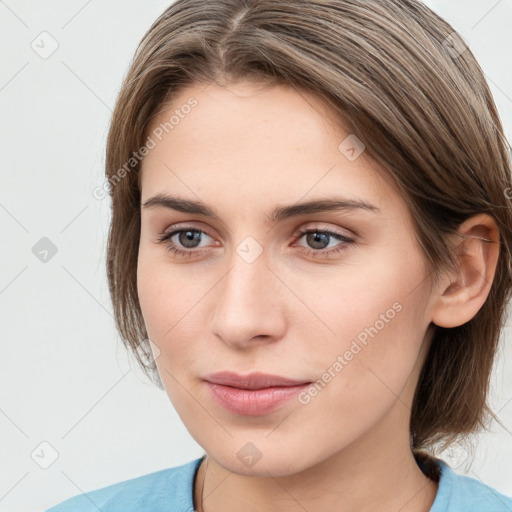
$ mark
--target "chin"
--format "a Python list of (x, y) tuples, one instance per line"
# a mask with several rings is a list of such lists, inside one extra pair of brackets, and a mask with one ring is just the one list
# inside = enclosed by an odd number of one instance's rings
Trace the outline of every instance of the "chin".
[(274, 447), (269, 440), (261, 440), (253, 443), (249, 441), (231, 443), (223, 449), (217, 444), (215, 449), (210, 451), (204, 448), (210, 458), (226, 470), (239, 475), (257, 477), (277, 477), (293, 475), (320, 461), (314, 460), (308, 460), (303, 451), (291, 446), (287, 449), (280, 443)]

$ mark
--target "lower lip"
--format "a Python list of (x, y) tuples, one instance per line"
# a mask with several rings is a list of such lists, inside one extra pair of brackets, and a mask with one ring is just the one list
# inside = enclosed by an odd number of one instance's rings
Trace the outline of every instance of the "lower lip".
[(287, 386), (273, 387), (255, 390), (241, 389), (223, 385), (215, 384), (205, 381), (215, 401), (230, 412), (235, 414), (249, 416), (260, 416), (272, 412), (285, 402), (294, 398), (302, 391), (312, 384), (310, 383), (294, 386)]

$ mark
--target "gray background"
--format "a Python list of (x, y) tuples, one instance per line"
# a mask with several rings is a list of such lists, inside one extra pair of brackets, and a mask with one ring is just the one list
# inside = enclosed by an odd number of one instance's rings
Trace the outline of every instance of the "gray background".
[[(185, 429), (164, 392), (151, 385), (127, 356), (114, 327), (104, 268), (106, 236), (110, 209), (109, 199), (95, 200), (91, 190), (103, 183), (104, 146), (111, 109), (137, 43), (156, 17), (169, 5), (169, 1), (73, 0), (44, 2), (8, 0), (0, 2), (0, 156), (1, 160), (0, 217), (1, 228), (0, 321), (0, 512), (38, 512), (72, 495), (171, 466), (179, 465), (200, 456), (202, 451)], [(426, 3), (446, 19), (461, 33), (479, 60), (489, 82), (509, 137), (512, 132), (512, 73), (510, 64), (512, 0), (488, 1), (431, 0)], [(476, 438), (473, 453), (456, 446), (441, 456), (463, 474), (468, 474), (512, 496), (512, 327), (507, 327), (492, 381), (493, 391), (491, 402), (507, 429), (494, 424), (492, 431)], [(33, 254), (33, 248), (46, 236), (58, 251), (44, 263)], [(44, 37), (46, 51), (55, 39), (59, 48), (45, 59), (30, 46)], [(37, 36), (46, 30), (51, 36)]]

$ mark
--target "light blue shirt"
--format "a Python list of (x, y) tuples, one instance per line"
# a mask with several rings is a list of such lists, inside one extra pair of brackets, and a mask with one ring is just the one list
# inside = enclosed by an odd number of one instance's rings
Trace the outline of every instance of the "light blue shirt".
[[(72, 497), (51, 508), (45, 512), (193, 512), (193, 484), (195, 475), (202, 459), (198, 458), (183, 465), (166, 469), (124, 481), (105, 487)], [(475, 479), (457, 474), (443, 460), (437, 459), (441, 472), (438, 490), (430, 512), (512, 512), (512, 498), (504, 495)]]

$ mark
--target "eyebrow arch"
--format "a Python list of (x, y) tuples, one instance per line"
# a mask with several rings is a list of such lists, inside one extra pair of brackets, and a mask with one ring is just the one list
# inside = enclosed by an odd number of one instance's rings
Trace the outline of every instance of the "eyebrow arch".
[[(365, 201), (358, 199), (351, 199), (340, 197), (333, 197), (335, 198), (314, 200), (293, 205), (279, 206), (274, 209), (270, 218), (275, 223), (290, 218), (308, 214), (335, 211), (343, 211), (360, 209), (376, 213), (380, 211), (378, 207)], [(164, 194), (157, 194), (144, 202), (142, 206), (144, 208), (162, 207), (175, 210), (184, 213), (197, 214), (210, 218), (219, 219), (219, 215), (214, 209), (199, 201), (194, 201)]]

